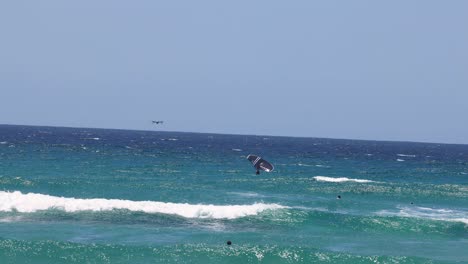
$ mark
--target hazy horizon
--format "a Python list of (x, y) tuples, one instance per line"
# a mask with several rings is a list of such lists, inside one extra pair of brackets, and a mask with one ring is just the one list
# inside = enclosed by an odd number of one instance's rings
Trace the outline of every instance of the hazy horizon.
[(132, 131), (153, 132), (176, 133), (185, 133), (208, 134), (222, 135), (245, 136), (258, 136), (271, 137), (310, 138), (320, 139), (341, 140), (371, 141), (382, 142), (404, 142), (411, 143), (434, 144), (457, 145), (468, 145), (468, 144), (460, 143), (433, 142), (421, 141), (396, 140), (392, 140), (378, 139), (380, 140), (373, 139), (351, 138), (336, 138), (326, 137), (304, 136), (276, 135), (266, 134), (238, 134), (232, 133), (210, 132), (188, 131), (159, 130), (153, 129), (139, 129), (117, 128), (91, 127), (82, 127), (46, 125), (35, 125), (13, 124), (0, 124), (0, 126), (18, 126), (41, 127), (57, 128), (78, 129), (85, 129), (108, 130), (117, 130)]

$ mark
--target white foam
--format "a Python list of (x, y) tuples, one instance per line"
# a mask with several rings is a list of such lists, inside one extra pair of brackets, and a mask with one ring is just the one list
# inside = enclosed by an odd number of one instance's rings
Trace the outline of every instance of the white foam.
[(324, 165), (315, 165), (316, 167), (329, 168), (330, 168), (330, 166)]
[(229, 194), (232, 194), (244, 197), (264, 197), (264, 196), (254, 192), (229, 192)]
[(231, 150), (239, 152), (243, 150), (241, 149), (234, 148)]
[(21, 216), (8, 216), (6, 217), (0, 218), (0, 223), (8, 223), (21, 221), (23, 217)]
[(298, 165), (296, 166), (307, 167), (313, 167), (313, 166), (317, 167), (330, 168), (330, 166), (318, 164), (314, 165), (308, 164), (299, 163), (295, 165)]
[(449, 209), (440, 209), (424, 207), (416, 207), (418, 206), (410, 207), (406, 207), (398, 206), (396, 211), (392, 211), (384, 210), (377, 212), (377, 215), (389, 216), (412, 217), (417, 218), (421, 218), (435, 220), (457, 222), (462, 222), (468, 225), (468, 212), (464, 211)]
[(397, 159), (397, 161), (402, 162), (406, 160), (401, 159)]
[(3, 142), (0, 142), (0, 144), (7, 144), (9, 142), (5, 141), (1, 141)]
[(277, 204), (272, 204), (256, 203), (249, 205), (211, 205), (178, 203), (169, 203), (153, 201), (137, 201), (113, 199), (83, 199), (59, 197), (41, 194), (31, 193), (24, 194), (18, 191), (10, 192), (0, 191), (0, 211), (8, 212), (16, 210), (17, 212), (29, 213), (43, 210), (54, 209), (62, 210), (67, 212), (90, 211), (109, 211), (115, 209), (124, 209), (132, 211), (139, 211), (147, 213), (157, 213), (177, 215), (188, 218), (200, 218), (233, 219), (257, 214), (265, 210), (270, 210), (288, 208)]
[(408, 154), (397, 154), (397, 156), (404, 157), (416, 157), (416, 155)]
[(340, 177), (336, 178), (323, 176), (315, 176), (314, 179), (318, 181), (331, 182), (352, 182), (365, 183), (374, 182), (374, 181), (363, 179), (352, 179), (344, 177)]
[(467, 225), (468, 225), (468, 217), (466, 218), (454, 218), (449, 221), (452, 221), (461, 222)]

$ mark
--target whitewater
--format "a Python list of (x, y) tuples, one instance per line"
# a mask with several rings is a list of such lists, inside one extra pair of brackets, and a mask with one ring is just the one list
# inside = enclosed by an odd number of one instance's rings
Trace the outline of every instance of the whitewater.
[(26, 213), (36, 212), (41, 210), (56, 209), (63, 210), (67, 212), (88, 211), (108, 211), (118, 209), (125, 209), (131, 211), (138, 211), (148, 213), (154, 213), (171, 214), (189, 218), (209, 218), (222, 219), (220, 218), (233, 219), (251, 215), (255, 215), (265, 210), (279, 209), (287, 207), (275, 204), (267, 204), (257, 203), (250, 205), (231, 205), (221, 206), (217, 205), (185, 204), (169, 203), (150, 201), (135, 201), (112, 199), (85, 199), (56, 197), (47, 195), (31, 193), (23, 194), (19, 191), (11, 192), (4, 192), (0, 191), (0, 211), (9, 212), (14, 211)]
[[(0, 263), (299, 263), (468, 263), (468, 145), (394, 142), (215, 134), (21, 126), (0, 125)], [(274, 172), (257, 174), (245, 156), (252, 153), (261, 156), (276, 166)]]

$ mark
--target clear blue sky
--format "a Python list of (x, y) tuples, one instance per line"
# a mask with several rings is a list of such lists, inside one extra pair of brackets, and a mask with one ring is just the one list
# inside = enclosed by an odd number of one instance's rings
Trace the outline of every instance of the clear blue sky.
[[(238, 1), (61, 1), (15, 1), (0, 2), (0, 124), (15, 124), (181, 131), (364, 139), (468, 143), (468, 1)], [(164, 125), (156, 127), (150, 124), (151, 119), (167, 121)]]

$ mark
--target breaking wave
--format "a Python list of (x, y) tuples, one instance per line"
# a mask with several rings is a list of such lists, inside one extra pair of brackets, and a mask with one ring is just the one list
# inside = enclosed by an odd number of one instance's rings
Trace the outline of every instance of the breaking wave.
[(464, 211), (448, 209), (439, 209), (424, 207), (403, 207), (399, 206), (397, 211), (384, 210), (377, 212), (377, 215), (386, 216), (411, 217), (443, 221), (460, 222), (464, 223), (464, 224), (468, 225), (468, 212)]
[(336, 178), (323, 176), (315, 176), (314, 179), (318, 181), (329, 182), (354, 182), (363, 183), (376, 182), (374, 181), (363, 179), (352, 179), (344, 177), (340, 177)]
[(137, 201), (114, 199), (84, 199), (59, 197), (41, 194), (31, 193), (24, 194), (18, 191), (10, 192), (0, 191), (0, 211), (6, 212), (17, 211), (23, 213), (30, 213), (43, 210), (57, 209), (68, 212), (89, 211), (108, 211), (116, 209), (122, 209), (132, 211), (138, 211), (148, 213), (156, 213), (178, 215), (187, 218), (233, 219), (247, 216), (256, 215), (261, 212), (267, 210), (283, 209), (287, 207), (276, 204), (255, 203), (250, 205), (210, 205), (198, 204), (176, 203), (169, 203), (153, 201)]

